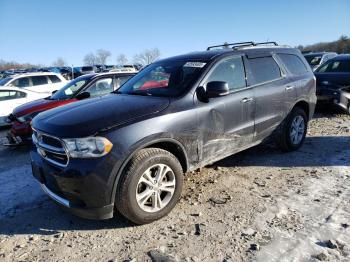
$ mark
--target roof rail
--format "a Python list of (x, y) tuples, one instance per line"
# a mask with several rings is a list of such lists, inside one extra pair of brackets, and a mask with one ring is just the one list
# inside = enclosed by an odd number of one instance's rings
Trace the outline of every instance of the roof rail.
[(278, 44), (277, 43), (273, 41), (268, 41), (270, 42), (263, 42), (255, 43), (255, 46), (260, 45), (271, 45), (278, 46)]
[(244, 42), (232, 43), (228, 44), (228, 43), (220, 45), (210, 46), (206, 49), (209, 50), (210, 50), (217, 47), (231, 47), (232, 45), (232, 49), (233, 48), (241, 46), (250, 46), (254, 45), (254, 42), (250, 42), (252, 41), (248, 42)]
[(279, 45), (275, 42), (269, 41), (271, 42), (263, 42), (255, 43), (251, 41), (246, 42), (230, 43), (228, 43), (220, 45), (210, 46), (207, 48), (207, 52), (208, 51), (214, 48), (221, 47), (231, 47), (233, 49), (241, 47), (251, 46), (266, 45), (272, 45), (277, 46)]

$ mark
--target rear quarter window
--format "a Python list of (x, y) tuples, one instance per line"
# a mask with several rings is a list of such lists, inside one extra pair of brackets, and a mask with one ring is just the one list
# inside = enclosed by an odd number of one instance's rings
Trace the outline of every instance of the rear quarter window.
[(281, 71), (278, 65), (275, 60), (271, 57), (260, 57), (258, 58), (250, 58), (249, 60), (249, 64), (252, 76), (251, 83), (253, 85), (259, 84), (270, 81), (275, 80), (281, 77)]
[(308, 71), (307, 67), (305, 65), (299, 57), (295, 55), (289, 54), (278, 54), (283, 63), (292, 74), (297, 75), (301, 75), (307, 73)]
[(55, 75), (49, 75), (49, 77), (52, 83), (58, 83), (62, 81), (59, 79), (60, 78)]

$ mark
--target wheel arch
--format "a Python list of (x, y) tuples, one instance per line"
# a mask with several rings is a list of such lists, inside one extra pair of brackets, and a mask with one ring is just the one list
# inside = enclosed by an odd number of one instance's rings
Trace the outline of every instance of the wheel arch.
[(308, 118), (308, 120), (311, 120), (310, 111), (310, 106), (308, 102), (304, 100), (301, 100), (299, 101), (294, 105), (292, 109), (293, 109), (297, 107), (302, 108), (300, 109), (304, 110)]
[(114, 180), (113, 188), (111, 198), (111, 203), (115, 203), (115, 197), (118, 184), (121, 175), (123, 171), (134, 155), (141, 150), (147, 148), (159, 148), (168, 151), (174, 155), (179, 161), (185, 174), (188, 171), (189, 167), (187, 155), (185, 148), (180, 142), (172, 138), (160, 138), (148, 142), (143, 144), (135, 149), (127, 156), (118, 170)]

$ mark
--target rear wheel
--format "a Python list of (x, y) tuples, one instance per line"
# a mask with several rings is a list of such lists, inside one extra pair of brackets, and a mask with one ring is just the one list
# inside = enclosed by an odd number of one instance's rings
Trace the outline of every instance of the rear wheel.
[(278, 139), (278, 143), (283, 152), (288, 152), (296, 150), (301, 147), (304, 141), (307, 131), (307, 127), (308, 119), (304, 110), (298, 107), (296, 107), (291, 111), (282, 127), (282, 130), (279, 135)]
[(139, 151), (131, 160), (122, 174), (118, 184), (116, 196), (116, 207), (120, 213), (133, 222), (137, 224), (144, 224), (152, 222), (166, 215), (171, 211), (178, 201), (181, 195), (183, 180), (183, 173), (181, 165), (176, 157), (169, 152), (158, 148), (147, 148)]

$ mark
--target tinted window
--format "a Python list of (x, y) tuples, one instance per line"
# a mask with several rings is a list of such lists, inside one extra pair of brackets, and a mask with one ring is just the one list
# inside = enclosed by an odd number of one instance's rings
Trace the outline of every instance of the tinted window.
[(116, 90), (122, 85), (129, 79), (132, 77), (130, 76), (122, 76), (118, 77), (115, 77), (114, 89)]
[(350, 60), (329, 60), (329, 61), (316, 70), (316, 72), (321, 72), (319, 73), (326, 72), (350, 72)]
[(257, 58), (249, 59), (249, 62), (253, 76), (253, 84), (257, 84), (267, 82), (276, 79), (280, 78), (281, 76), (280, 68), (272, 57), (263, 57), (261, 58)]
[(23, 78), (19, 78), (15, 80), (12, 84), (12, 85), (17, 87), (24, 88), (30, 86), (29, 78), (27, 77), (21, 77)]
[(58, 83), (62, 81), (59, 79), (60, 78), (55, 75), (49, 75), (49, 77), (52, 83)]
[(222, 81), (227, 82), (230, 90), (238, 89), (242, 88), (246, 86), (245, 75), (244, 67), (243, 62), (241, 57), (234, 57), (236, 58), (231, 58), (220, 62), (216, 65), (214, 69), (210, 74), (206, 82), (217, 81)]
[(312, 66), (319, 65), (322, 59), (322, 55), (305, 55), (305, 58), (310, 65)]
[(292, 74), (297, 75), (301, 75), (307, 72), (307, 68), (306, 67), (299, 57), (289, 54), (279, 54), (279, 56), (287, 68)]
[(32, 82), (34, 86), (39, 85), (43, 85), (48, 84), (48, 81), (46, 76), (32, 76), (34, 77), (30, 77), (32, 78)]
[(97, 80), (92, 86), (88, 87), (85, 91), (89, 92), (91, 97), (101, 96), (109, 93), (113, 91), (113, 81), (112, 77), (110, 78), (105, 78)]
[(15, 99), (22, 98), (26, 97), (26, 94), (23, 92), (7, 90), (1, 90), (0, 93), (0, 101), (3, 101)]

